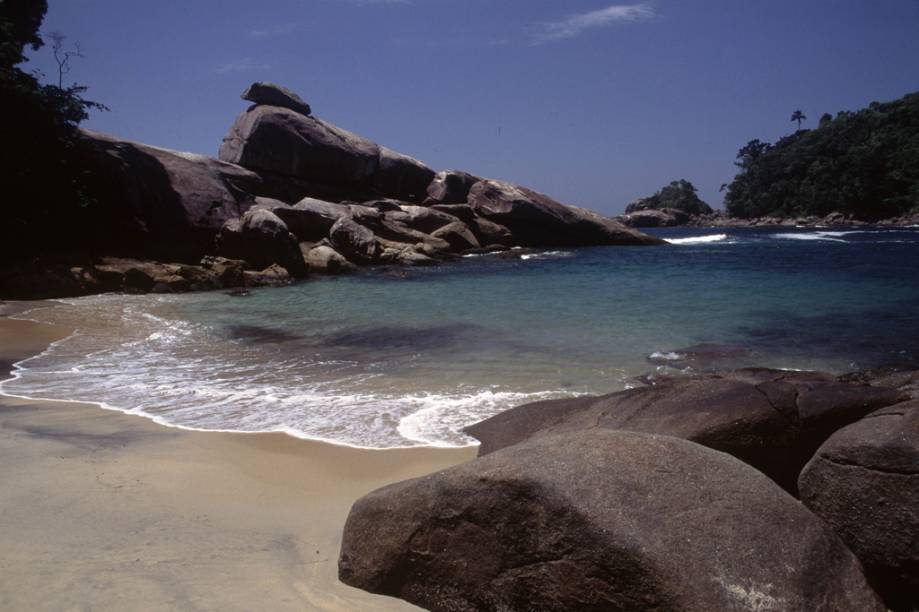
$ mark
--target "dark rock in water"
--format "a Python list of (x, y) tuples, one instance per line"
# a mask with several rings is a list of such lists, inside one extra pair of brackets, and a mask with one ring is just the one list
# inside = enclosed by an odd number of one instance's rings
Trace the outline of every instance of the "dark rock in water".
[(413, 158), (384, 147), (380, 147), (379, 166), (373, 178), (373, 186), (378, 192), (390, 197), (413, 202), (422, 202), (426, 196), (426, 188), (435, 175), (434, 171), (421, 162)]
[(482, 179), (465, 172), (453, 170), (437, 172), (437, 174), (426, 188), (427, 197), (426, 204), (461, 204), (466, 203), (470, 188)]
[(856, 559), (829, 528), (761, 474), (728, 456), (672, 437), (599, 430), (535, 440), (429, 476), (384, 487), (356, 501), (346, 522), (338, 572), (342, 582), (368, 591), (398, 597), (433, 611), (482, 610), (758, 610), (883, 611), (883, 607), (866, 582)]
[(919, 401), (910, 401), (880, 410), (837, 432), (824, 443), (801, 473), (799, 484), (802, 500), (808, 508), (830, 525), (860, 560), (871, 583), (893, 610), (919, 610)]
[(530, 439), (559, 433), (598, 428), (635, 431), (680, 437), (730, 454), (760, 470), (789, 491), (795, 492), (799, 472), (823, 441), (836, 430), (877, 409), (900, 401), (904, 396), (897, 390), (851, 385), (825, 380), (824, 375), (762, 370), (714, 375), (663, 379), (652, 385), (594, 398), (573, 398), (538, 402), (517, 407), (466, 428), (466, 432), (481, 441), (480, 456)]
[(289, 272), (299, 276), (305, 273), (305, 267), (297, 239), (288, 229), (287, 225), (276, 215), (269, 210), (253, 209), (246, 212), (240, 219), (227, 222), (218, 237), (218, 252), (226, 257), (244, 260), (258, 270), (276, 263), (282, 266)]
[(270, 344), (290, 342), (303, 339), (302, 337), (284, 330), (265, 326), (234, 324), (225, 326), (224, 330), (229, 339), (242, 341), (257, 344)]
[(357, 223), (349, 217), (341, 217), (333, 226), (330, 231), (330, 240), (334, 248), (352, 263), (361, 264), (366, 264), (374, 262), (380, 254), (380, 248), (373, 231)]
[(289, 109), (271, 106), (256, 106), (243, 112), (234, 123), (220, 148), (219, 159), (249, 168), (324, 183), (358, 185), (368, 181), (378, 170), (380, 149), (376, 144), (364, 138), (318, 119), (302, 115)]
[(243, 168), (203, 156), (169, 150), (118, 139), (83, 129), (82, 134), (98, 152), (96, 164), (105, 181), (99, 185), (100, 200), (107, 209), (106, 227), (101, 229), (93, 247), (103, 252), (128, 253), (135, 257), (195, 262), (212, 250), (214, 238), (225, 222), (240, 215), (254, 203), (254, 195), (261, 189), (262, 179), (256, 174)]
[(311, 107), (306, 103), (296, 94), (284, 87), (272, 83), (262, 82), (256, 82), (251, 85), (241, 94), (241, 98), (255, 103), (259, 105), (268, 105), (286, 108), (307, 116), (311, 114)]
[(640, 210), (624, 215), (620, 218), (624, 224), (630, 227), (671, 227), (685, 225), (690, 221), (690, 215), (680, 210), (667, 208), (669, 209), (651, 210)]
[(542, 247), (608, 245), (641, 245), (664, 244), (663, 240), (646, 235), (591, 211), (561, 204), (544, 195), (519, 186), (495, 180), (484, 180), (474, 184), (469, 193), (468, 202), (478, 215), (505, 226), (513, 233), (516, 243), (522, 246)]

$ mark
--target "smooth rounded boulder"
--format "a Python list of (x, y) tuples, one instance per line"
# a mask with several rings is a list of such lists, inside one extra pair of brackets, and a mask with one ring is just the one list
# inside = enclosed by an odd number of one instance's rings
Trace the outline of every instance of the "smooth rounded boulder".
[(826, 525), (761, 474), (732, 457), (677, 438), (628, 432), (595, 430), (531, 441), (435, 474), (385, 487), (356, 501), (346, 523), (339, 564), (339, 579), (354, 587), (399, 598), (433, 611), (512, 610), (684, 610), (881, 611), (885, 608), (867, 584), (857, 560)]
[(508, 228), (514, 236), (516, 243), (521, 246), (540, 247), (565, 247), (611, 245), (640, 245), (663, 244), (663, 240), (641, 233), (613, 220), (588, 210), (562, 204), (544, 195), (523, 187), (496, 180), (484, 180), (473, 185), (468, 194), (468, 203), (477, 214)]
[(348, 261), (358, 264), (367, 264), (372, 263), (378, 258), (381, 249), (373, 231), (359, 224), (349, 217), (342, 217), (331, 228), (329, 238), (334, 249), (343, 255)]
[(790, 492), (795, 493), (800, 471), (821, 444), (835, 431), (873, 411), (900, 401), (904, 395), (897, 390), (840, 383), (821, 373), (792, 373), (779, 370), (754, 369), (702, 376), (664, 379), (653, 385), (596, 397), (581, 397), (537, 402), (516, 407), (466, 428), (466, 432), (481, 441), (479, 454), (483, 455), (532, 438), (586, 429), (618, 429), (680, 437), (731, 454), (766, 474)]
[(893, 610), (919, 610), (919, 401), (914, 400), (877, 411), (831, 436), (802, 471), (799, 486), (802, 502), (813, 512), (831, 526), (862, 563), (869, 579)]
[(306, 272), (304, 260), (296, 237), (289, 230), (283, 220), (269, 210), (255, 208), (247, 211), (241, 218), (228, 221), (221, 230), (217, 242), (218, 254), (228, 258), (243, 259), (253, 267), (260, 270), (277, 263), (293, 276), (300, 276)]
[(232, 125), (219, 150), (219, 159), (248, 168), (322, 183), (358, 185), (368, 181), (378, 170), (380, 150), (376, 144), (364, 138), (316, 118), (282, 107), (257, 105), (243, 112)]
[(287, 88), (273, 83), (263, 82), (256, 82), (251, 85), (241, 94), (241, 98), (259, 105), (268, 105), (286, 108), (306, 116), (311, 115), (311, 107), (296, 94)]
[(244, 168), (200, 155), (165, 149), (123, 140), (88, 130), (81, 130), (81, 135), (97, 153), (94, 159), (97, 173), (103, 180), (97, 185), (100, 199), (106, 207), (105, 227), (100, 229), (93, 246), (101, 250), (123, 251), (154, 258), (195, 262), (212, 250), (215, 237), (225, 222), (240, 215), (254, 203), (254, 196), (262, 187), (262, 177)]
[(482, 179), (465, 172), (455, 170), (439, 171), (430, 182), (426, 189), (427, 197), (426, 204), (442, 204), (449, 205), (466, 203), (470, 188)]
[(425, 200), (427, 187), (435, 175), (434, 171), (418, 160), (385, 147), (381, 146), (379, 156), (379, 165), (373, 180), (373, 187), (380, 193), (388, 197), (414, 202), (421, 202)]

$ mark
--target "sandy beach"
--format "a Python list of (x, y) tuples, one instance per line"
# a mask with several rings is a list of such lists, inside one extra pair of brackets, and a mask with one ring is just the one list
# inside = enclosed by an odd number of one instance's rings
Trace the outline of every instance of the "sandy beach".
[[(339, 583), (336, 574), (342, 527), (352, 503), (362, 495), (385, 484), (433, 472), (472, 458), (476, 449), (425, 449), (370, 451), (299, 440), (282, 434), (237, 434), (194, 432), (160, 426), (149, 420), (78, 403), (33, 401), (0, 396), (0, 597), (0, 610), (407, 610), (416, 608), (397, 600), (369, 595)], [(0, 365), (4, 378), (12, 363), (37, 353), (70, 330), (7, 318), (12, 311), (8, 303), (0, 314)]]

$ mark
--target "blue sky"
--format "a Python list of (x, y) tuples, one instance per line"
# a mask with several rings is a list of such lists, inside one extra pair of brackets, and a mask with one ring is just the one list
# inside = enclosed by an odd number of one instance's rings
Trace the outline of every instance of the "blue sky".
[[(919, 2), (912, 0), (671, 0), (612, 4), (607, 1), (489, 0), (163, 0), (159, 3), (116, 0), (50, 0), (43, 32), (60, 31), (81, 45), (85, 57), (77, 60), (68, 78), (90, 87), (86, 97), (108, 104), (112, 112), (94, 114), (85, 126), (154, 145), (214, 155), (234, 117), (247, 106), (238, 96), (252, 80), (276, 81), (298, 92), (317, 116), (420, 159), (437, 169), (457, 168), (530, 186), (558, 199), (611, 214), (674, 179), (685, 178), (698, 185), (702, 198), (720, 207), (719, 185), (732, 179), (735, 151), (752, 137), (771, 141), (792, 130), (791, 111), (802, 108), (811, 127), (823, 112), (850, 110), (919, 90)], [(55, 75), (48, 47), (34, 54), (28, 66)]]

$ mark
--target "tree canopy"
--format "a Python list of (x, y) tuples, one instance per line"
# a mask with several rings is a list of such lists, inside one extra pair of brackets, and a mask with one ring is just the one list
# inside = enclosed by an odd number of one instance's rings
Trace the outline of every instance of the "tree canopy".
[(28, 251), (43, 252), (53, 244), (63, 246), (60, 241), (69, 225), (93, 201), (86, 186), (88, 170), (85, 162), (89, 155), (79, 135), (78, 126), (92, 109), (104, 109), (103, 105), (83, 99), (82, 94), (86, 88), (75, 84), (42, 85), (39, 81), (39, 74), (22, 70), (26, 48), (38, 49), (44, 44), (38, 31), (48, 7), (45, 0), (0, 0), (0, 105), (6, 114), (2, 129), (3, 146), (0, 150), (0, 162), (4, 170), (5, 211), (0, 238), (3, 249), (18, 254)]
[(796, 131), (773, 144), (752, 140), (739, 150), (735, 164), (740, 170), (729, 186), (725, 199), (727, 210), (733, 216), (744, 218), (767, 216), (824, 216), (833, 212), (839, 212), (867, 222), (893, 217), (919, 209), (919, 91), (887, 103), (872, 103), (868, 108), (853, 112), (840, 112), (834, 118), (824, 114), (817, 129)]
[(713, 212), (710, 206), (700, 199), (697, 195), (697, 189), (692, 183), (684, 179), (673, 181), (651, 196), (634, 201), (627, 206), (625, 212), (630, 213), (642, 210), (670, 208), (677, 209), (692, 215), (698, 215), (709, 214)]

